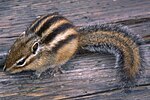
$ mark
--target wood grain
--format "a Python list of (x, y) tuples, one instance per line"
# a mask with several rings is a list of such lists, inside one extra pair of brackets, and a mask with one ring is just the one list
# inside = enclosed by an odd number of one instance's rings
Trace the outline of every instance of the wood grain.
[(0, 64), (1, 68), (0, 73), (0, 99), (3, 100), (29, 99), (42, 100), (68, 100), (82, 100), (86, 99), (91, 100), (125, 100), (123, 99), (131, 100), (131, 99), (135, 100), (139, 99), (148, 100), (150, 97), (150, 48), (149, 44), (141, 46), (145, 59), (146, 63), (144, 72), (139, 79), (134, 88), (121, 88), (122, 84), (119, 80), (119, 76), (115, 67), (115, 59), (114, 55), (93, 53), (78, 54), (71, 60), (67, 64), (63, 66), (64, 72), (63, 74), (57, 74), (53, 77), (49, 77), (42, 79), (34, 79), (30, 77), (34, 74), (29, 72), (22, 73), (15, 75), (8, 75), (2, 71), (3, 64), (8, 51), (10, 47), (21, 32), (25, 31), (26, 28), (37, 16), (54, 12), (58, 12), (62, 14), (72, 21), (75, 25), (80, 27), (100, 23), (120, 23), (126, 25), (136, 33), (142, 36), (150, 35), (150, 0), (86, 0), (0, 0)]

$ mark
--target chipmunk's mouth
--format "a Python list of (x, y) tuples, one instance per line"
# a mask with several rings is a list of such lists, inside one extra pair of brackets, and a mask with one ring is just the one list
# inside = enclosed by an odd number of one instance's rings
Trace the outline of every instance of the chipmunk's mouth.
[(13, 66), (9, 68), (6, 67), (6, 64), (3, 68), (3, 71), (7, 73), (8, 74), (13, 74), (21, 71), (18, 69), (19, 70), (14, 69), (16, 70), (12, 69), (15, 68)]

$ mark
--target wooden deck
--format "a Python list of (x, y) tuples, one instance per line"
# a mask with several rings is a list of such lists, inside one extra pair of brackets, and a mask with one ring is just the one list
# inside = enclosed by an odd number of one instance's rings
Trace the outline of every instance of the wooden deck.
[(24, 31), (29, 24), (39, 15), (46, 14), (54, 12), (58, 12), (62, 14), (72, 21), (75, 25), (80, 26), (85, 26), (94, 24), (99, 23), (121, 23), (131, 28), (135, 33), (140, 35), (145, 36), (150, 34), (150, 0), (0, 0), (0, 67), (0, 100), (30, 100), (28, 99), (37, 100), (100, 100), (148, 100), (150, 97), (150, 44), (140, 46), (143, 50), (145, 59), (147, 63), (145, 67), (145, 71), (140, 79), (139, 79), (134, 88), (129, 88), (122, 89), (120, 85), (119, 78), (117, 75), (117, 69), (113, 66), (115, 66), (115, 58), (113, 55), (105, 54), (91, 53), (79, 54), (77, 55), (65, 65), (64, 64), (63, 68), (65, 72), (62, 74), (56, 74), (55, 77), (51, 77), (42, 79), (34, 79), (30, 78), (33, 73), (22, 73), (15, 75), (6, 75), (2, 70), (6, 54), (16, 38), (18, 37), (20, 33)]

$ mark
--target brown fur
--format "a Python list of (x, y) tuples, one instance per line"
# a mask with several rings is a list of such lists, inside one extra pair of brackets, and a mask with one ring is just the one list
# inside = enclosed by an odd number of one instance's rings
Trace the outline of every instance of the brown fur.
[[(138, 73), (139, 72), (140, 60), (139, 48), (130, 37), (125, 36), (122, 34), (115, 32), (111, 31), (113, 32), (107, 31), (96, 31), (98, 32), (88, 33), (84, 33), (84, 32), (80, 34), (79, 43), (79, 47), (81, 48), (85, 46), (86, 45), (92, 45), (101, 43), (104, 44), (110, 44), (110, 43), (114, 45), (122, 51), (124, 56), (124, 59), (121, 60), (124, 60), (124, 71), (129, 78), (134, 78)], [(131, 57), (132, 58), (134, 59), (132, 63), (132, 61)]]
[[(72, 26), (68, 28), (68, 25), (65, 30), (60, 29), (57, 33), (53, 32), (53, 30), (66, 23), (69, 23), (69, 27), (71, 24), (71, 22), (66, 19), (61, 17), (62, 19), (56, 21), (56, 23), (54, 19), (54, 23), (50, 26), (49, 25), (39, 37), (35, 34), (33, 34), (41, 29), (42, 30), (44, 29), (40, 28), (50, 19), (56, 16), (61, 16), (57, 14), (51, 14), (41, 21), (39, 25), (35, 24), (41, 19), (45, 17), (43, 16), (34, 21), (27, 30), (29, 30), (33, 27), (35, 26), (34, 30), (32, 30), (31, 34), (26, 34), (20, 37), (16, 41), (11, 48), (11, 50), (6, 60), (6, 65), (5, 63), (6, 71), (13, 73), (20, 72), (26, 70), (35, 70), (40, 73), (44, 71), (48, 68), (54, 68), (61, 65), (65, 63), (73, 56), (79, 46), (79, 50), (85, 46), (88, 45), (92, 45), (103, 44), (105, 49), (109, 49), (104, 45), (107, 44), (111, 44), (113, 45), (122, 52), (123, 59), (120, 59), (124, 62), (123, 69), (123, 70), (126, 76), (131, 79), (135, 77), (139, 72), (140, 67), (141, 63), (140, 59), (140, 51), (135, 37), (135, 41), (134, 39), (134, 35), (130, 34), (130, 32), (127, 32), (123, 29), (119, 29), (122, 31), (118, 31), (119, 26), (99, 26), (96, 28), (91, 28), (90, 26), (83, 30), (76, 31), (76, 29)], [(31, 49), (33, 45), (35, 42), (39, 42), (40, 51), (36, 55), (32, 54), (32, 50)], [(26, 61), (25, 65), (20, 67), (19, 67), (14, 64), (22, 57), (28, 58), (26, 60)], [(52, 37), (51, 41), (46, 44), (42, 44), (42, 42), (48, 35), (51, 36), (55, 36), (53, 37)], [(74, 34), (79, 36), (71, 39), (67, 36), (74, 35)], [(57, 52), (56, 52), (52, 50), (56, 47), (57, 48)], [(69, 38), (70, 40), (66, 42), (67, 38)], [(63, 42), (63, 44), (62, 44), (59, 42)], [(59, 46), (58, 43), (60, 43), (61, 44)], [(80, 35), (78, 35), (79, 31)]]
[[(49, 19), (56, 16), (61, 16), (57, 14), (52, 14), (48, 16), (46, 14), (46, 18), (44, 20), (40, 21), (42, 22), (38, 25), (35, 24), (41, 19), (45, 17), (43, 16), (42, 16), (34, 21), (27, 30), (29, 30), (33, 27), (36, 26), (34, 29), (36, 30), (32, 30), (31, 34), (29, 34), (27, 33), (17, 39), (15, 43), (12, 45), (11, 50), (6, 60), (6, 65), (5, 63), (6, 68), (5, 68), (7, 72), (14, 73), (20, 72), (26, 70), (35, 70), (39, 73), (41, 73), (47, 69), (50, 68), (54, 68), (63, 64), (69, 60), (74, 54), (76, 51), (78, 47), (78, 38), (73, 38), (66, 43), (62, 44), (63, 45), (57, 48), (58, 49), (57, 53), (54, 51), (51, 50), (56, 47), (59, 42), (59, 41), (67, 39), (69, 35), (74, 35), (75, 33), (75, 36), (79, 34), (77, 32), (74, 27), (69, 28), (64, 31), (63, 31), (55, 37), (50, 43), (46, 44), (42, 44), (42, 39), (46, 37), (49, 33), (50, 35), (54, 29), (66, 23), (69, 23), (70, 26), (71, 22), (64, 18), (53, 23), (48, 29), (43, 32), (42, 33), (42, 37), (38, 36), (35, 34), (33, 33), (39, 31), (43, 24)], [(37, 42), (39, 43), (39, 48), (41, 48), (38, 54), (33, 54), (32, 51), (33, 43), (34, 45), (36, 41)], [(22, 66), (20, 66), (16, 65), (16, 62), (22, 58), (26, 58), (25, 64)], [(54, 32), (53, 34), (55, 34)], [(45, 32), (47, 33), (44, 33)]]

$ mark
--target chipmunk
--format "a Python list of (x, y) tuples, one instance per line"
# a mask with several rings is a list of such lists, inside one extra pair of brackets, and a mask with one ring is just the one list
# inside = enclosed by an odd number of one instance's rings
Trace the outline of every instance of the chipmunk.
[(143, 40), (138, 36), (137, 36), (130, 32), (130, 31), (126, 26), (110, 24), (92, 25), (93, 26), (84, 27), (77, 29), (68, 19), (58, 14), (54, 13), (52, 14), (44, 15), (38, 18), (34, 21), (32, 23), (22, 35), (16, 40), (12, 46), (6, 59), (6, 62), (4, 67), (3, 70), (10, 73), (16, 73), (28, 70), (34, 70), (36, 71), (36, 75), (40, 76), (42, 72), (49, 68), (52, 68), (53, 70), (57, 70), (64, 64), (79, 50), (88, 50), (94, 52), (106, 52), (114, 54), (116, 58), (116, 66), (119, 66), (122, 70), (125, 76), (130, 79), (134, 79), (139, 72), (140, 69), (142, 64), (141, 63), (141, 51), (139, 45)]

